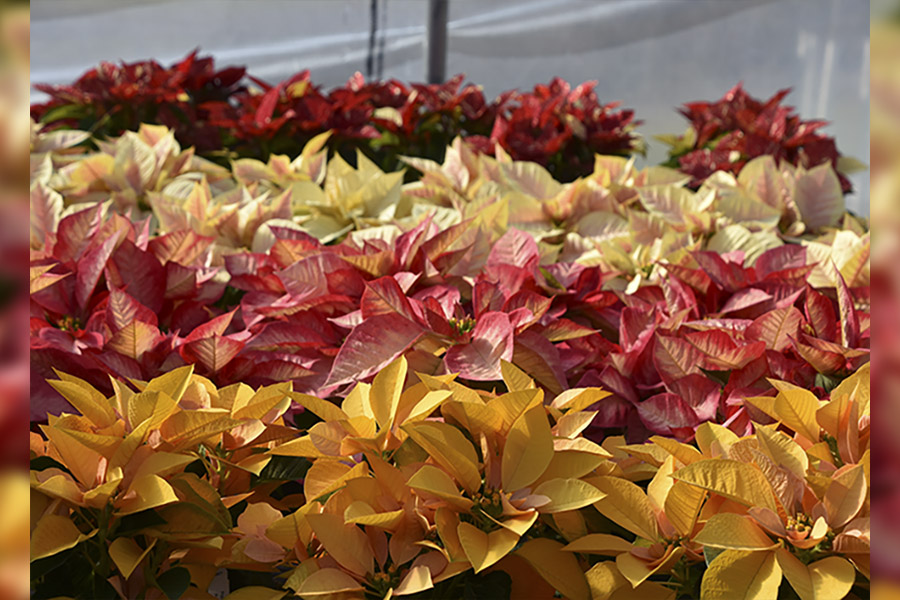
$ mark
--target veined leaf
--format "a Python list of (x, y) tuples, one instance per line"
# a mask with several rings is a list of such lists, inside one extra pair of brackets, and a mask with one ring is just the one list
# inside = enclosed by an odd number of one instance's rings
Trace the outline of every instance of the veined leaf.
[(657, 541), (658, 536), (657, 521), (653, 508), (647, 496), (637, 485), (620, 477), (591, 477), (587, 481), (606, 495), (593, 505), (605, 516), (622, 527), (640, 537), (653, 542)]
[(819, 407), (818, 400), (811, 392), (801, 389), (790, 389), (779, 392), (775, 399), (774, 406), (775, 416), (781, 423), (803, 436), (811, 442), (816, 443), (819, 439), (819, 427), (816, 421), (816, 412)]
[(208, 373), (217, 373), (236, 356), (244, 347), (245, 343), (235, 339), (217, 334), (185, 343), (179, 350), (185, 361), (200, 363)]
[(133, 492), (134, 496), (128, 496), (119, 502), (117, 514), (123, 516), (173, 503), (179, 500), (172, 487), (161, 476), (149, 474), (141, 477), (133, 482), (129, 491)]
[(80, 543), (96, 534), (96, 530), (88, 534), (83, 534), (69, 518), (61, 515), (47, 514), (40, 519), (31, 535), (30, 560), (34, 561), (51, 556), (74, 547)]
[(779, 466), (787, 468), (801, 479), (805, 479), (809, 463), (808, 456), (802, 447), (783, 433), (777, 431), (764, 426), (756, 425), (755, 429), (757, 439), (760, 444)]
[(778, 546), (751, 518), (731, 513), (714, 514), (706, 523), (703, 528), (693, 539), (697, 543), (711, 547), (751, 551), (772, 550)]
[(166, 393), (159, 391), (143, 391), (133, 396), (128, 403), (127, 416), (127, 422), (133, 430), (146, 420), (150, 421), (149, 430), (155, 429), (176, 409), (177, 405), (176, 401)]
[(801, 169), (794, 183), (793, 199), (799, 209), (801, 217), (808, 229), (815, 230), (836, 225), (843, 214), (845, 207), (843, 193), (839, 179), (830, 164), (824, 163), (807, 171)]
[(348, 415), (336, 405), (326, 400), (313, 396), (296, 392), (287, 393), (294, 401), (326, 422), (350, 419)]
[(98, 245), (91, 247), (82, 255), (77, 264), (75, 296), (79, 307), (86, 308), (89, 299), (93, 293), (107, 263), (120, 240), (121, 235), (112, 235)]
[(501, 360), (511, 361), (513, 357), (513, 342), (514, 332), (507, 315), (500, 312), (486, 312), (479, 317), (472, 332), (472, 340), (467, 344), (453, 345), (446, 353), (444, 361), (448, 371), (459, 373), (460, 377), (478, 381), (502, 380)]
[(553, 457), (553, 446), (552, 435), (545, 408), (541, 405), (528, 410), (517, 419), (510, 430), (503, 449), (501, 468), (502, 489), (508, 492), (513, 492), (527, 486), (539, 478), (549, 465)]
[(775, 558), (775, 553), (770, 551), (760, 552), (733, 550), (726, 550), (715, 558), (704, 573), (701, 585), (701, 594), (704, 600), (766, 600), (778, 597), (778, 590), (782, 577), (782, 570)]
[(828, 524), (832, 529), (837, 530), (852, 519), (859, 512), (866, 500), (867, 494), (867, 485), (863, 466), (858, 464), (851, 467), (834, 477), (826, 492), (823, 502), (828, 515)]
[(369, 318), (353, 329), (342, 345), (330, 373), (326, 386), (342, 384), (366, 378), (376, 372), (404, 352), (418, 340), (424, 332), (421, 326), (397, 314), (391, 313)]
[(466, 491), (473, 493), (481, 487), (482, 479), (478, 466), (478, 459), (474, 448), (459, 429), (447, 423), (421, 421), (404, 425), (402, 429), (440, 465), (449, 473), (453, 475)]
[(146, 386), (143, 391), (148, 392), (158, 391), (166, 394), (177, 402), (180, 401), (190, 382), (193, 374), (193, 365), (186, 366), (177, 368), (151, 380)]
[(360, 302), (363, 320), (379, 315), (390, 314), (398, 314), (412, 321), (417, 321), (411, 305), (405, 294), (398, 284), (395, 278), (391, 276), (386, 276), (367, 283)]
[(501, 371), (503, 380), (506, 385), (509, 392), (512, 392), (526, 389), (530, 389), (535, 387), (534, 381), (523, 372), (510, 362), (501, 359)]
[(650, 563), (638, 557), (632, 553), (622, 553), (616, 556), (616, 565), (621, 574), (631, 583), (632, 587), (640, 589), (640, 587), (646, 584), (649, 578), (659, 573), (667, 572), (678, 562), (685, 551), (682, 547), (669, 546), (663, 557)]
[(603, 498), (604, 494), (594, 486), (580, 479), (568, 478), (554, 478), (546, 481), (537, 486), (533, 493), (550, 498), (550, 502), (538, 509), (541, 514), (548, 514), (574, 510), (587, 506)]
[(551, 404), (555, 408), (571, 412), (580, 411), (611, 395), (611, 392), (606, 391), (599, 388), (572, 388), (563, 392), (556, 396)]
[(53, 426), (41, 425), (40, 429), (53, 445), (63, 460), (62, 461), (83, 487), (88, 490), (94, 487), (101, 459), (101, 455), (94, 450), (89, 448), (75, 438), (68, 435), (64, 429)]
[(72, 273), (56, 274), (47, 272), (57, 265), (54, 264), (38, 267), (30, 266), (30, 294), (33, 295), (67, 277)]
[(703, 458), (702, 454), (692, 446), (684, 444), (672, 439), (659, 436), (651, 436), (650, 441), (658, 445), (667, 451), (671, 455), (686, 465), (697, 461)]
[(653, 360), (661, 375), (672, 380), (679, 379), (697, 371), (697, 365), (701, 363), (701, 354), (699, 350), (684, 340), (678, 338), (656, 334), (653, 349)]
[(400, 356), (381, 370), (374, 378), (369, 394), (369, 398), (374, 416), (380, 428), (385, 429), (390, 428), (396, 415), (407, 372), (407, 362), (404, 357)]
[(695, 462), (675, 472), (672, 476), (689, 484), (715, 493), (750, 507), (759, 506), (776, 510), (772, 489), (762, 472), (754, 465), (726, 459), (708, 459)]
[(374, 555), (367, 537), (360, 528), (352, 524), (345, 524), (341, 515), (322, 513), (320, 514), (310, 514), (305, 517), (317, 537), (331, 557), (347, 570), (361, 577), (374, 571)]
[[(235, 419), (262, 419), (274, 408), (288, 398), (291, 391), (292, 384), (289, 382), (283, 382), (260, 388), (248, 401), (246, 405), (239, 407), (235, 405), (231, 408)], [(278, 409), (283, 411), (286, 407)]]
[(786, 308), (776, 309), (765, 314), (756, 319), (747, 329), (745, 335), (750, 339), (755, 339), (765, 342), (768, 349), (782, 352), (790, 346), (790, 336), (796, 337), (803, 319), (799, 310), (791, 306)]
[(109, 427), (116, 419), (115, 412), (106, 398), (90, 385), (80, 379), (76, 381), (56, 381), (52, 380), (47, 382), (83, 415), (89, 419), (98, 428)]
[(239, 425), (240, 421), (230, 418), (229, 412), (223, 409), (200, 409), (191, 411), (183, 410), (175, 413), (162, 422), (160, 429), (160, 433), (165, 440), (177, 447), (186, 448), (194, 445), (210, 437), (232, 429)]
[(456, 510), (465, 512), (471, 509), (473, 502), (467, 498), (463, 497), (453, 481), (445, 471), (431, 465), (425, 464), (405, 483), (411, 488), (432, 494), (444, 500)]
[(689, 536), (693, 530), (707, 494), (704, 490), (681, 481), (676, 480), (669, 490), (664, 503), (664, 511), (667, 517), (676, 529), (684, 536)]
[(134, 570), (153, 548), (157, 542), (156, 538), (152, 540), (146, 549), (141, 549), (133, 539), (124, 537), (120, 537), (112, 541), (109, 548), (109, 554), (114, 563), (124, 578), (128, 579)]
[(118, 330), (107, 342), (106, 347), (116, 351), (128, 357), (139, 361), (145, 352), (153, 348), (160, 339), (159, 330), (155, 326), (136, 320)]

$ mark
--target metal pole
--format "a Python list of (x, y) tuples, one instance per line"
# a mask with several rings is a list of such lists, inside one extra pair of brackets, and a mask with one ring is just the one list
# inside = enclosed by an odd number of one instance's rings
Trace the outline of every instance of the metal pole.
[(446, 80), (448, 0), (429, 0), (426, 28), (426, 82), (431, 83), (442, 83)]
[(366, 60), (366, 75), (367, 79), (371, 80), (375, 71), (374, 68), (374, 61), (377, 26), (377, 0), (370, 0), (370, 32), (367, 57)]

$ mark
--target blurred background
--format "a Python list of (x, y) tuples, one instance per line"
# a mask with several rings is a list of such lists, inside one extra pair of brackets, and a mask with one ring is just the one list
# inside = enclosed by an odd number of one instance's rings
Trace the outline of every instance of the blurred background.
[(27, 236), (28, 210), (29, 80), (29, 14), (27, 2), (6, 2), (0, 6), (0, 508), (0, 598), (15, 600), (29, 597), (29, 487), (26, 469), (28, 462), (29, 325), (28, 276), (29, 241)]
[[(869, 3), (865, 0), (490, 0), (447, 0), (446, 77), (463, 72), (467, 80), (481, 85), (489, 99), (510, 88), (529, 89), (558, 75), (575, 85), (587, 80), (598, 80), (596, 91), (602, 102), (620, 101), (634, 110), (649, 144), (646, 165), (665, 161), (667, 146), (652, 139), (653, 134), (683, 133), (688, 124), (674, 109), (688, 101), (718, 99), (740, 80), (752, 96), (765, 100), (781, 88), (794, 88), (786, 101), (805, 119), (825, 119), (831, 123), (823, 132), (836, 138), (840, 152), (869, 163)], [(32, 83), (67, 84), (101, 61), (155, 59), (168, 66), (195, 48), (214, 57), (218, 66), (246, 65), (250, 74), (274, 84), (308, 68), (313, 82), (326, 88), (342, 85), (357, 71), (370, 78), (395, 78), (408, 83), (427, 80), (426, 43), (430, 2), (421, 0), (35, 0), (31, 2), (32, 28), (31, 73)], [(851, 176), (855, 193), (847, 199), (848, 209), (868, 215), (869, 180), (867, 171)], [(44, 101), (42, 94), (34, 93), (32, 102)]]
[(874, 474), (872, 484), (872, 530), (876, 532), (872, 548), (872, 570), (879, 578), (880, 589), (873, 585), (873, 598), (900, 598), (900, 525), (896, 516), (900, 510), (900, 386), (900, 278), (900, 171), (900, 3), (895, 0), (874, 0), (871, 9), (872, 60), (871, 65), (871, 218), (877, 225), (878, 234), (873, 235), (871, 285), (873, 322), (880, 324), (873, 331), (872, 347), (879, 349), (872, 353), (873, 393), (878, 399), (878, 416), (872, 424), (872, 453)]

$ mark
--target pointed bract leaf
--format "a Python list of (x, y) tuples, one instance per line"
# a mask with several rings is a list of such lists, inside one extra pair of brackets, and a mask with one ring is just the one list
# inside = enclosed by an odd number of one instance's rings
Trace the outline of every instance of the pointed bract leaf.
[(462, 378), (479, 381), (502, 380), (501, 360), (511, 361), (513, 357), (513, 339), (514, 331), (507, 314), (499, 312), (486, 312), (479, 317), (472, 333), (472, 340), (467, 344), (454, 345), (445, 353), (444, 362), (449, 372), (458, 373)]
[(472, 565), (474, 572), (478, 573), (494, 564), (512, 551), (519, 539), (518, 535), (507, 529), (501, 528), (487, 534), (469, 523), (461, 522), (457, 528), (457, 535), (467, 558)]
[(791, 306), (785, 308), (773, 310), (757, 318), (747, 329), (745, 333), (748, 339), (753, 339), (765, 342), (767, 349), (782, 352), (791, 346), (789, 336), (796, 337), (803, 319), (799, 310)]
[(478, 459), (474, 447), (459, 429), (447, 423), (423, 421), (403, 425), (403, 430), (420, 446), (442, 467), (456, 479), (470, 493), (480, 489), (482, 479), (478, 466)]
[(782, 577), (782, 571), (775, 558), (775, 552), (759, 552), (735, 550), (725, 550), (714, 559), (704, 573), (701, 585), (701, 595), (704, 600), (767, 600), (777, 597)]
[(423, 335), (423, 327), (397, 314), (392, 313), (371, 317), (354, 328), (345, 340), (336, 357), (326, 386), (343, 384), (353, 381), (358, 381), (370, 376), (400, 355), (416, 342)]
[(754, 465), (727, 459), (709, 459), (695, 462), (675, 472), (672, 476), (687, 483), (715, 493), (750, 507), (760, 506), (775, 510), (774, 496), (771, 487), (762, 472)]
[(598, 511), (611, 520), (639, 537), (655, 542), (658, 536), (657, 522), (652, 505), (646, 494), (638, 486), (631, 482), (621, 478), (604, 476), (600, 477), (588, 478), (590, 483), (604, 493), (605, 497), (594, 504)]
[(770, 550), (776, 548), (777, 544), (750, 518), (732, 513), (714, 514), (706, 523), (703, 528), (693, 539), (696, 543), (717, 548), (754, 551), (761, 550)]
[(545, 496), (550, 499), (549, 503), (539, 507), (539, 513), (548, 514), (580, 509), (602, 499), (605, 495), (594, 486), (580, 479), (568, 478), (556, 478), (543, 482), (532, 491), (536, 495)]
[(390, 427), (396, 414), (407, 373), (407, 361), (402, 355), (380, 370), (373, 380), (369, 395), (372, 411), (378, 424), (382, 429)]
[(840, 182), (835, 172), (829, 163), (825, 163), (803, 172), (795, 179), (793, 199), (799, 209), (801, 217), (809, 230), (816, 230), (837, 225), (845, 210), (844, 197)]
[(515, 421), (508, 435), (503, 450), (501, 465), (502, 489), (507, 492), (514, 492), (529, 485), (541, 476), (553, 458), (553, 440), (545, 408), (541, 405), (528, 410)]

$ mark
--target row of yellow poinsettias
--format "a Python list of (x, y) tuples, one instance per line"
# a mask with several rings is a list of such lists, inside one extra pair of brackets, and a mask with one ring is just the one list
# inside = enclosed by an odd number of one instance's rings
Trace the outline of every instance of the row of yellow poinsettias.
[[(659, 436), (643, 444), (628, 444), (619, 436), (592, 443), (581, 435), (608, 394), (597, 388), (570, 389), (550, 399), (521, 371), (504, 362), (502, 385), (491, 391), (468, 388), (450, 377), (410, 373), (402, 357), (384, 368), (370, 384), (359, 383), (340, 405), (292, 391), (289, 382), (253, 389), (241, 383), (218, 389), (187, 366), (148, 382), (115, 383), (115, 394), (108, 398), (78, 378), (62, 373), (52, 386), (80, 412), (53, 417), (32, 436), (32, 583), (38, 594), (70, 569), (88, 569), (66, 585), (106, 587), (123, 597), (213, 598), (207, 590), (219, 569), (262, 572), (269, 583), (236, 589), (241, 579), (232, 576), (231, 598), (278, 598), (293, 592), (304, 598), (381, 598), (428, 593), (419, 597), (458, 597), (467, 590), (494, 598), (610, 598), (774, 598), (788, 584), (801, 599), (866, 597), (869, 584), (869, 369), (866, 365), (834, 389), (828, 402), (785, 382), (771, 381), (778, 395), (750, 399), (774, 424), (755, 424), (755, 434), (740, 438), (722, 425), (702, 424), (690, 445)], [(284, 416), (294, 402), (305, 408), (305, 428), (294, 428)]]

